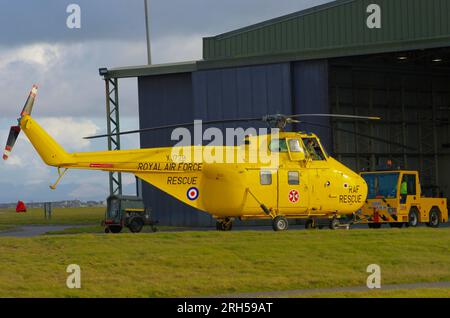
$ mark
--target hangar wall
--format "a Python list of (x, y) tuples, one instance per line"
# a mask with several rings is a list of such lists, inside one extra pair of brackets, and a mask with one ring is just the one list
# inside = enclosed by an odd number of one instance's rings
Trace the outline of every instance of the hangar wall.
[[(195, 112), (196, 118), (211, 119), (224, 118), (234, 118), (263, 115), (276, 111), (281, 112), (288, 113), (292, 110), (291, 94), (290, 63), (279, 64), (223, 69), (199, 71), (193, 73), (193, 81)], [(260, 123), (260, 127), (264, 127), (264, 123)]]
[[(328, 96), (328, 68), (326, 60), (291, 63), (284, 63), (242, 67), (207, 70), (176, 74), (140, 77), (138, 81), (140, 128), (144, 128), (171, 124), (191, 122), (195, 119), (206, 120), (261, 116), (276, 113), (290, 114), (302, 112), (329, 113)], [(181, 203), (145, 182), (143, 188), (143, 195), (146, 205), (153, 207), (153, 215), (162, 225), (183, 226), (211, 226), (216, 222), (207, 214), (200, 212)], [(161, 131), (141, 134), (141, 148), (174, 145), (170, 140), (171, 130)], [(326, 130), (320, 135), (325, 145), (330, 145), (331, 135), (330, 130)], [(238, 126), (245, 128), (249, 126), (260, 128), (267, 126), (262, 122)], [(321, 123), (330, 124), (326, 120), (320, 119)]]
[[(294, 106), (291, 114), (297, 114), (301, 113), (308, 114), (312, 114), (316, 113), (325, 114), (330, 113), (328, 91), (329, 72), (327, 60), (317, 60), (313, 61), (292, 63), (293, 94)], [(332, 143), (332, 133), (330, 129), (323, 128), (306, 124), (295, 127), (297, 130), (310, 131), (314, 131), (319, 137), (327, 152), (331, 151)], [(329, 118), (302, 118), (307, 121), (327, 126), (331, 125)]]

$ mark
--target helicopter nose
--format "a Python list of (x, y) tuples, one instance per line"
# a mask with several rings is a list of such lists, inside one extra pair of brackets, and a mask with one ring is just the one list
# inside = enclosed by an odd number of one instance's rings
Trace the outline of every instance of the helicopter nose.
[(359, 191), (359, 195), (361, 195), (360, 200), (361, 205), (363, 205), (366, 200), (368, 192), (368, 186), (366, 182), (362, 177), (358, 175), (356, 182), (357, 186), (358, 184)]
[(363, 198), (363, 201), (366, 201), (368, 190), (369, 192), (369, 187), (367, 186), (367, 182), (365, 181), (363, 177), (359, 177), (359, 186), (361, 190), (361, 194)]
[(360, 209), (365, 203), (367, 197), (368, 189), (367, 184), (363, 178), (355, 173), (351, 175), (344, 175), (344, 180), (347, 182), (343, 184), (345, 189), (344, 192), (340, 199), (340, 202), (352, 206), (352, 209)]

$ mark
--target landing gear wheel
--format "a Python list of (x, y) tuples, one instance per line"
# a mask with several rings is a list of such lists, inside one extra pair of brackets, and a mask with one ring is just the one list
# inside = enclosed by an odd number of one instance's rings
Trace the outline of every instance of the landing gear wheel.
[(118, 225), (112, 225), (108, 227), (111, 233), (115, 233), (116, 234), (121, 232), (122, 230), (122, 226)]
[(339, 219), (335, 218), (334, 218), (330, 220), (329, 227), (331, 230), (335, 230), (339, 228), (340, 223)]
[(316, 227), (315, 221), (312, 219), (308, 219), (307, 221), (306, 219), (305, 228), (306, 229), (315, 229)]
[(432, 208), (429, 214), (429, 221), (427, 224), (427, 226), (434, 228), (438, 228), (440, 225), (440, 214), (438, 209), (436, 208)]
[(368, 227), (371, 229), (380, 229), (382, 224), (380, 223), (368, 223)]
[(410, 209), (408, 216), (408, 221), (407, 226), (410, 227), (417, 227), (419, 223), (419, 213), (417, 209), (417, 208), (414, 207)]
[(225, 220), (223, 221), (217, 221), (216, 224), (216, 229), (219, 231), (231, 231), (232, 229), (232, 221), (230, 220)]
[(285, 217), (281, 216), (278, 216), (274, 218), (272, 222), (273, 230), (276, 231), (284, 231), (288, 229), (288, 221)]
[(134, 217), (129, 223), (128, 227), (131, 232), (133, 233), (137, 233), (141, 232), (144, 225), (144, 222), (142, 218), (138, 217)]

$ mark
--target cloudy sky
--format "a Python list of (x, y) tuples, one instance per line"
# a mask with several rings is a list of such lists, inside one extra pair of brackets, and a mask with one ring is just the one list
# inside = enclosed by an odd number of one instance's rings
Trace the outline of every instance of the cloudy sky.
[[(69, 151), (105, 150), (107, 141), (86, 141), (81, 137), (105, 131), (104, 84), (98, 74), (98, 68), (146, 64), (144, 0), (14, 0), (0, 0), (0, 142), (6, 142), (9, 126), (14, 125), (33, 82), (40, 86), (33, 113), (34, 117)], [(214, 35), (327, 2), (323, 0), (150, 0), (153, 64), (201, 59), (202, 53), (201, 48), (202, 37)], [(9, 161), (0, 163), (0, 202), (62, 200), (69, 199), (92, 200), (103, 200), (108, 194), (107, 173), (87, 171), (69, 171), (57, 189), (53, 191), (47, 186), (57, 177), (55, 169), (44, 165), (22, 134), (17, 142)], [(137, 84), (135, 78), (120, 81), (121, 130), (138, 128)], [(70, 3), (77, 3), (81, 9), (81, 29), (67, 29), (66, 21), (69, 14), (65, 11)], [(122, 148), (139, 148), (138, 136), (122, 137)], [(124, 176), (125, 193), (134, 194), (134, 177)]]

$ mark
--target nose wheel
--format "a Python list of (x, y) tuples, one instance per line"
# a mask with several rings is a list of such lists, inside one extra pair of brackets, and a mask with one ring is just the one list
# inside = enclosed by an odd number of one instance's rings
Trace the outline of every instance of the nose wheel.
[(274, 231), (284, 231), (288, 229), (288, 220), (284, 217), (282, 216), (278, 216), (274, 218), (272, 222), (272, 226)]

